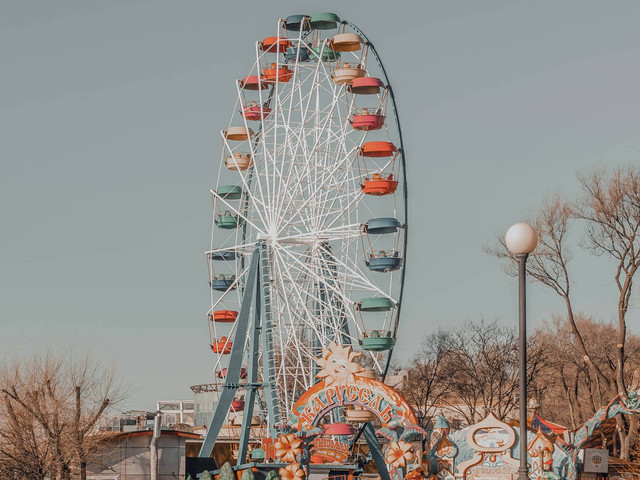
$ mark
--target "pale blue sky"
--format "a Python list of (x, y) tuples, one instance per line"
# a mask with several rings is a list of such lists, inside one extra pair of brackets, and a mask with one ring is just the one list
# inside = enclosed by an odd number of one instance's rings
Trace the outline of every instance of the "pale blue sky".
[[(640, 4), (636, 1), (379, 1), (267, 2), (77, 0), (0, 2), (0, 239), (0, 349), (6, 353), (35, 351), (50, 343), (91, 349), (107, 360), (115, 359), (134, 390), (127, 407), (153, 408), (155, 400), (192, 397), (188, 385), (209, 382), (211, 358), (205, 316), (210, 301), (204, 257), (210, 238), (210, 197), (219, 159), (219, 130), (226, 125), (233, 106), (233, 82), (249, 68), (254, 42), (273, 33), (278, 17), (321, 10), (334, 11), (361, 27), (374, 43), (383, 60), (397, 96), (407, 151), (411, 228), (404, 313), (397, 352), (406, 357), (420, 342), (421, 334), (482, 317), (516, 322), (516, 284), (481, 247), (537, 207), (546, 195), (557, 192), (577, 194), (576, 173), (600, 165), (617, 166), (640, 161)], [(575, 305), (603, 319), (612, 317), (616, 303), (611, 264), (583, 253), (575, 247)], [(551, 295), (535, 285), (529, 290), (530, 319), (534, 327), (563, 306)], [(630, 329), (640, 333), (638, 300), (630, 313)]]

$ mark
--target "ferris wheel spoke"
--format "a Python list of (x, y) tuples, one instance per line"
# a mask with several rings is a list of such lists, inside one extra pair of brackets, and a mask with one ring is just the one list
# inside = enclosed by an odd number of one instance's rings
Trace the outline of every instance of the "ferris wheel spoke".
[(323, 285), (340, 299), (345, 305), (349, 305), (354, 302), (344, 294), (344, 292), (335, 286), (326, 282), (326, 278), (316, 272), (307, 264), (294, 255), (287, 249), (281, 249), (280, 251), (287, 254), (289, 261), (290, 268), (296, 268), (304, 272), (308, 276), (312, 278), (317, 282), (322, 282)]

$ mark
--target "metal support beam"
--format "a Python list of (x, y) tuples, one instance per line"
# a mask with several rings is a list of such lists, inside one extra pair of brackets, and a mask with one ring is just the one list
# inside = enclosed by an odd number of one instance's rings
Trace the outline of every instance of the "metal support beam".
[(257, 390), (260, 384), (257, 383), (258, 363), (259, 355), (261, 320), (261, 309), (259, 296), (261, 291), (260, 277), (257, 275), (257, 293), (254, 311), (254, 316), (253, 325), (249, 356), (248, 381), (247, 392), (245, 400), (245, 408), (243, 414), (243, 418), (236, 465), (239, 466), (247, 462), (247, 458), (248, 446)]
[(275, 367), (273, 336), (273, 323), (271, 317), (271, 295), (269, 259), (269, 254), (267, 244), (262, 241), (259, 247), (261, 252), (260, 265), (260, 284), (261, 288), (258, 294), (257, 302), (262, 302), (262, 329), (261, 334), (263, 357), (263, 390), (267, 406), (269, 435), (274, 439), (277, 435), (277, 431), (276, 426), (280, 424), (281, 420), (275, 375)]
[(210, 457), (221, 428), (225, 421), (238, 388), (240, 378), (245, 341), (247, 334), (251, 305), (257, 280), (257, 268), (260, 255), (257, 249), (253, 255), (248, 274), (242, 304), (236, 323), (236, 330), (233, 341), (229, 364), (224, 386), (210, 425), (199, 453), (198, 457)]
[(381, 480), (391, 480), (385, 459), (381, 449), (373, 427), (370, 422), (366, 422), (363, 427), (362, 432), (368, 445), (374, 461), (378, 470)]

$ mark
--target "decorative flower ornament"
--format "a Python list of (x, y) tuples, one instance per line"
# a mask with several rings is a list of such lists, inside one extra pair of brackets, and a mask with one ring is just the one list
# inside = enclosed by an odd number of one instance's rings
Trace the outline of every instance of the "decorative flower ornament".
[(285, 462), (292, 463), (296, 461), (296, 457), (301, 451), (300, 447), (303, 441), (295, 436), (292, 432), (288, 434), (281, 434), (275, 444), (275, 452), (276, 456)]
[(304, 471), (300, 468), (298, 464), (292, 463), (283, 468), (279, 468), (279, 474), (282, 480), (302, 480), (304, 477)]
[(425, 478), (421, 469), (419, 467), (410, 471), (405, 477), (405, 479), (414, 480), (422, 480)]
[(393, 441), (389, 443), (386, 453), (385, 461), (394, 468), (405, 467), (407, 462), (413, 459), (413, 453), (411, 452), (412, 444), (402, 441), (397, 442)]

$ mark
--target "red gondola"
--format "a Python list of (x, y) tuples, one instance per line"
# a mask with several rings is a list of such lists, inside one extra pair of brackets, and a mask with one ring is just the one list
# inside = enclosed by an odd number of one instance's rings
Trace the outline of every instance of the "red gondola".
[[(223, 368), (222, 370), (217, 373), (218, 378), (224, 379), (226, 377), (228, 369), (227, 368)], [(245, 368), (241, 368), (240, 375), (240, 379), (246, 379), (247, 377), (247, 371)]]
[(361, 77), (359, 78), (355, 78), (348, 88), (351, 93), (358, 94), (379, 94), (380, 90), (384, 88), (384, 83), (380, 79), (372, 77)]
[(255, 75), (253, 76), (247, 76), (243, 78), (240, 82), (240, 87), (245, 90), (257, 90), (269, 88), (268, 87), (267, 83), (262, 79)]
[(356, 428), (352, 425), (347, 423), (333, 423), (331, 424), (326, 424), (323, 426), (325, 435), (351, 435), (356, 432)]
[(385, 120), (385, 116), (377, 112), (371, 113), (365, 107), (359, 113), (355, 113), (350, 120), (351, 125), (355, 130), (366, 131), (379, 130), (384, 126)]
[(284, 53), (291, 45), (291, 41), (285, 38), (271, 37), (266, 37), (260, 45), (261, 50), (265, 52), (274, 53)]
[(252, 100), (251, 104), (245, 106), (243, 110), (243, 115), (247, 120), (254, 121), (258, 121), (268, 117), (272, 110), (268, 107), (263, 105), (263, 106)]

